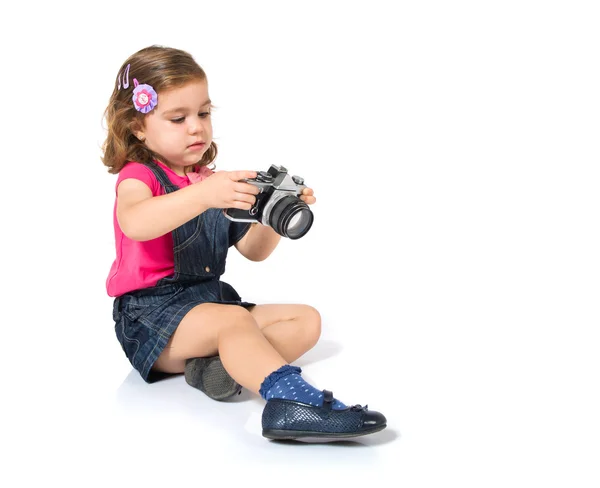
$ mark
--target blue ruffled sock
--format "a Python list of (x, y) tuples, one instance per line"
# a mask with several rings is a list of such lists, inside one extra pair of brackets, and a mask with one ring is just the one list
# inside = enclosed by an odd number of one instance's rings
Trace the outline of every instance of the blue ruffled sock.
[[(284, 365), (266, 377), (261, 386), (259, 393), (265, 400), (278, 399), (292, 400), (315, 406), (322, 406), (323, 402), (323, 393), (304, 380), (300, 375), (301, 371), (299, 367), (288, 365)], [(335, 399), (331, 409), (340, 410), (347, 408), (346, 405)]]

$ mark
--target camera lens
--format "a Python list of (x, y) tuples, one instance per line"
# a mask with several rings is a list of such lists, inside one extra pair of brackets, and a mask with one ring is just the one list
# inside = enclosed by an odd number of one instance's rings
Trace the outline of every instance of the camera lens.
[(313, 215), (311, 211), (307, 209), (300, 209), (291, 217), (287, 226), (286, 232), (287, 236), (291, 239), (296, 239), (301, 237), (307, 233), (311, 226), (313, 221)]
[(280, 199), (273, 207), (269, 217), (269, 224), (278, 234), (291, 239), (298, 239), (305, 235), (311, 227), (313, 222), (313, 214), (306, 203), (295, 196), (289, 195)]

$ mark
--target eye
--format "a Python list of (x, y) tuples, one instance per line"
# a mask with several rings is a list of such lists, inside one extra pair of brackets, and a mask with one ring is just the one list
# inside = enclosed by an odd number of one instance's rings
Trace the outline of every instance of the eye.
[(211, 114), (211, 112), (202, 112), (200, 114), (199, 112), (199, 116), (202, 118), (205, 118)]
[(171, 122), (178, 124), (184, 123), (185, 117), (179, 117), (181, 118), (171, 119)]

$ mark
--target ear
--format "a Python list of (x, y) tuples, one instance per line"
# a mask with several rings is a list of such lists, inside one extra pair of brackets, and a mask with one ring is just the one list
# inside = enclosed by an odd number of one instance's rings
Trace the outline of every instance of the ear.
[(144, 129), (142, 125), (137, 120), (132, 123), (131, 127), (131, 131), (134, 135), (136, 138), (142, 142), (144, 142), (146, 137)]

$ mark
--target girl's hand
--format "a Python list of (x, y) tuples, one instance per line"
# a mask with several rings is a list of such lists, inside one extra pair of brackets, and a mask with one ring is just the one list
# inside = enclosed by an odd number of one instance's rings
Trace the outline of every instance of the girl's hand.
[(310, 204), (314, 204), (316, 202), (316, 198), (312, 195), (314, 195), (314, 191), (310, 188), (309, 189), (308, 187), (303, 189), (302, 193), (299, 198), (306, 203), (310, 205)]
[(259, 194), (259, 189), (255, 186), (239, 180), (250, 178), (255, 178), (257, 175), (256, 171), (218, 171), (202, 181), (194, 185), (200, 193), (200, 198), (203, 204), (210, 208), (235, 208), (244, 210), (248, 210), (253, 206), (256, 201), (255, 195)]

